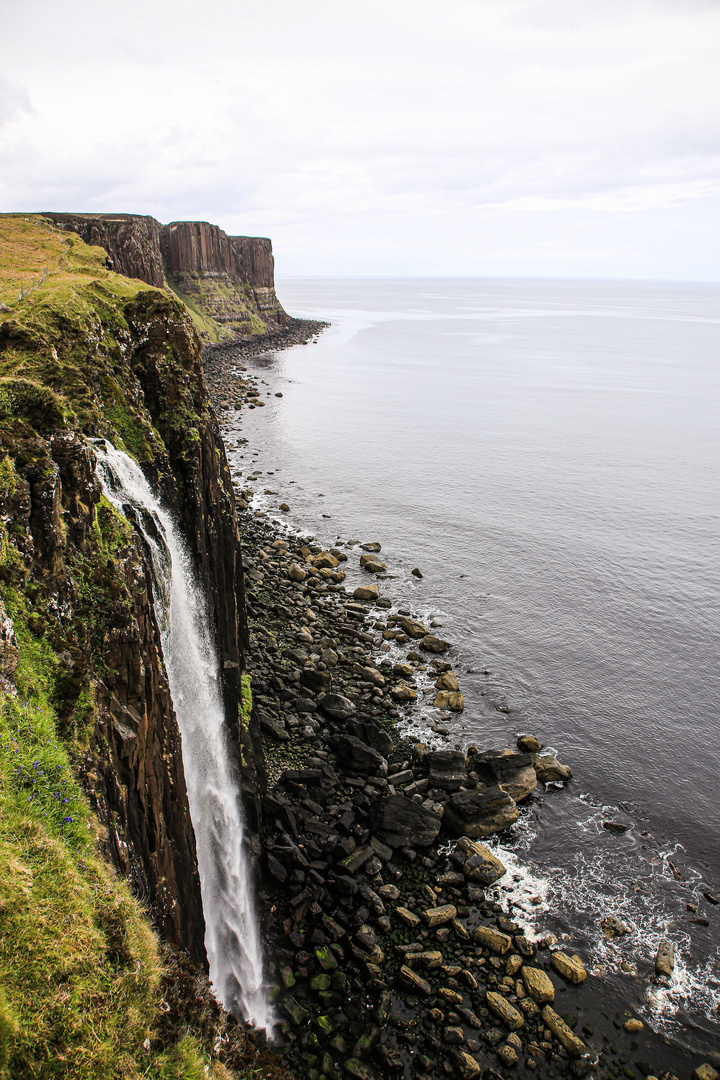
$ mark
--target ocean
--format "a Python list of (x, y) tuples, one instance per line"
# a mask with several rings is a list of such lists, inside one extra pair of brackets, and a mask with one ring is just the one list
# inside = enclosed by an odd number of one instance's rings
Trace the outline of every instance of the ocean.
[[(249, 442), (229, 455), (237, 472), (261, 471), (256, 505), (327, 545), (344, 540), (379, 541), (390, 572), (382, 592), (432, 622), (455, 647), (450, 657), (465, 696), (465, 711), (453, 718), (449, 738), (431, 736), (440, 746), (507, 746), (522, 732), (533, 733), (573, 768), (573, 781), (534, 798), (503, 848), (516, 867), (512, 887), (526, 892), (529, 913), (552, 909), (555, 929), (577, 941), (583, 954), (648, 1021), (693, 1047), (720, 1035), (720, 917), (720, 753), (720, 285), (467, 279), (349, 280), (281, 280), (277, 292), (290, 314), (331, 323), (316, 342), (257, 357), (246, 364), (265, 384), (266, 408), (243, 411), (241, 435)], [(680, 946), (672, 985), (651, 987), (648, 973), (658, 941), (666, 935)], [(608, 911), (625, 920), (632, 934), (608, 942), (598, 925)], [(422, 708), (412, 733), (427, 737), (434, 709)], [(608, 832), (603, 820), (629, 826), (624, 833)]]

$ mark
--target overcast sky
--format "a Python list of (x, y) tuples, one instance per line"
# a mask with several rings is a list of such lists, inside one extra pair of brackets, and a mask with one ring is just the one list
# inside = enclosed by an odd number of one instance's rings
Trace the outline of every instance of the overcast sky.
[(209, 219), (229, 232), (272, 237), (279, 275), (488, 275), (642, 277), (720, 281), (720, 0), (363, 0), (352, 4), (338, 0), (122, 0), (2, 0), (0, 20), (0, 210), (136, 211), (168, 220)]

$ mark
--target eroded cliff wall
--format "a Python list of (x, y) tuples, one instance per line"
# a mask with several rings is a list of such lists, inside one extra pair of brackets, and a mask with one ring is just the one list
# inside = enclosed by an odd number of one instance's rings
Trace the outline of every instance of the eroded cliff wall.
[(108, 257), (108, 268), (156, 287), (170, 289), (186, 302), (201, 338), (214, 342), (277, 332), (291, 321), (281, 307), (274, 287), (274, 263), (271, 240), (264, 238), (230, 236), (217, 226), (206, 222), (178, 222), (162, 225), (152, 217), (124, 214), (81, 214), (46, 212), (44, 216), (60, 229), (76, 231), (86, 243), (104, 248)]
[(157, 924), (171, 942), (186, 948), (197, 962), (204, 962), (204, 927), (193, 832), (187, 800), (179, 734), (164, 669), (150, 575), (138, 536), (102, 495), (95, 473), (94, 438), (107, 438), (133, 456), (178, 516), (205, 591), (224, 683), (227, 725), (240, 759), (246, 760), (246, 794), (252, 810), (262, 774), (259, 739), (252, 729), (239, 730), (240, 679), (246, 636), (241, 554), (232, 485), (224, 449), (204, 384), (199, 340), (185, 309), (173, 296), (106, 271), (102, 254), (38, 221), (22, 227), (18, 242), (52, 271), (41, 287), (19, 302), (0, 288), (0, 495), (0, 591), (13, 618), (52, 657), (52, 693), (62, 737), (71, 748), (98, 819), (106, 851), (154, 911)]

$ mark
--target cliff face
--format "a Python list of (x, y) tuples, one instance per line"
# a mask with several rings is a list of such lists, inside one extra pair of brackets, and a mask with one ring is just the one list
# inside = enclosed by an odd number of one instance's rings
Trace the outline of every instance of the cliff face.
[[(222, 443), (204, 385), (199, 341), (185, 310), (171, 295), (134, 284), (102, 268), (102, 255), (36, 221), (23, 229), (20, 241), (52, 268), (46, 283), (20, 303), (0, 284), (0, 387), (0, 591), (16, 624), (52, 657), (52, 694), (63, 739), (71, 749), (97, 815), (106, 852), (152, 908), (167, 938), (204, 963), (204, 923), (179, 736), (164, 670), (150, 577), (136, 533), (103, 497), (95, 476), (92, 437), (104, 437), (133, 455), (179, 517), (208, 600), (225, 691), (226, 719), (241, 760), (237, 713), (246, 633), (241, 556), (232, 485)], [(248, 780), (246, 794), (252, 809), (262, 771), (257, 734), (243, 731)]]
[(277, 331), (291, 321), (281, 307), (275, 292), (272, 247), (270, 239), (230, 236), (218, 227), (206, 222), (176, 222), (163, 226), (153, 218), (136, 215), (85, 215), (47, 212), (43, 215), (60, 228), (78, 233), (86, 243), (104, 248), (107, 253), (109, 268), (159, 288), (169, 288), (187, 304), (201, 337), (209, 341), (229, 340)]
[(204, 379), (200, 343), (190, 321), (174, 300), (144, 291), (125, 311), (139, 339), (133, 362), (144, 403), (166, 450), (171, 473), (162, 457), (146, 462), (146, 473), (153, 477), (167, 504), (175, 508), (194, 557), (195, 566), (215, 632), (215, 643), (221, 672), (226, 722), (243, 782), (246, 810), (252, 826), (258, 819), (258, 793), (262, 794), (264, 773), (261, 738), (254, 724), (238, 728), (241, 700), (241, 677), (248, 637), (241, 547), (231, 475), (217, 421), (211, 408)]
[(108, 268), (128, 277), (138, 279), (158, 288), (163, 288), (165, 284), (160, 247), (161, 224), (153, 217), (127, 214), (103, 215), (49, 213), (44, 215), (60, 227), (70, 229), (78, 234), (86, 244), (104, 248), (108, 255)]
[(274, 288), (274, 264), (271, 241), (265, 238), (231, 237), (215, 226), (205, 222), (176, 222), (162, 228), (162, 247), (165, 266), (171, 277), (184, 272), (232, 275), (256, 288)]

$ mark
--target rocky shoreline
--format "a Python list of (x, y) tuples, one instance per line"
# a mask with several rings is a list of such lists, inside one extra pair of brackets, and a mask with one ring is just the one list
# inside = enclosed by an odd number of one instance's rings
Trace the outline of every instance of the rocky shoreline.
[(263, 353), (276, 351), (313, 341), (330, 324), (316, 320), (307, 320), (296, 318), (288, 318), (288, 323), (279, 330), (244, 338), (237, 338), (232, 343), (210, 344), (203, 345), (203, 362), (206, 382), (216, 405), (222, 407), (222, 392), (237, 392), (240, 400), (244, 400), (245, 388), (234, 380), (228, 380), (228, 370), (234, 365)]
[[(591, 978), (571, 946), (538, 929), (526, 903), (517, 904), (506, 867), (482, 841), (512, 826), (538, 785), (566, 783), (572, 772), (530, 735), (519, 736), (515, 749), (468, 746), (465, 751), (435, 749), (402, 736), (397, 729), (426, 691), (444, 713), (463, 711), (462, 691), (452, 667), (452, 646), (381, 592), (384, 571), (380, 543), (346, 540), (329, 550), (286, 529), (252, 506), (259, 474), (237, 478), (251, 647), (244, 683), (263, 735), (268, 787), (262, 799), (261, 905), (278, 1021), (277, 1042), (289, 1071), (312, 1080), (342, 1075), (369, 1080), (387, 1073), (427, 1080), (432, 1077), (567, 1077), (674, 1076), (641, 1020), (627, 1013), (601, 1017)], [(205, 378), (221, 419), (243, 408), (261, 408), (266, 393), (242, 367), (244, 358), (316, 336), (323, 324), (313, 323), (274, 344), (266, 340), (205, 351)], [(366, 581), (351, 593), (345, 588), (345, 566), (358, 559)], [(692, 1073), (696, 1080), (718, 1077), (709, 1065)], [(434, 731), (442, 738), (448, 731), (440, 711)], [(608, 918), (607, 934), (624, 932)]]

